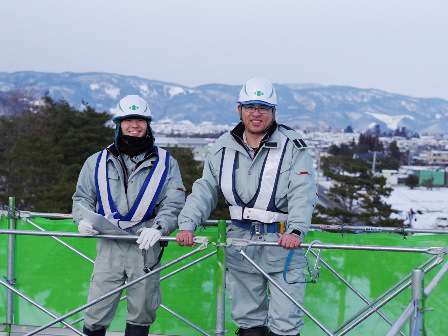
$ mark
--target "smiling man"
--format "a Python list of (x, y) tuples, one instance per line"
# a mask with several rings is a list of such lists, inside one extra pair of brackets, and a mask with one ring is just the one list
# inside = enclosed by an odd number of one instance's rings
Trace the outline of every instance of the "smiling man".
[[(177, 162), (168, 152), (155, 146), (150, 126), (152, 115), (147, 102), (137, 95), (129, 95), (120, 100), (113, 120), (116, 126), (114, 144), (88, 158), (81, 171), (73, 198), (73, 217), (78, 226), (79, 232), (88, 235), (101, 233), (94, 229), (92, 224), (83, 217), (82, 207), (102, 215), (119, 228), (131, 234), (139, 235), (137, 242), (119, 240), (99, 239), (97, 249), (97, 255), (90, 287), (88, 300), (90, 301), (114, 289), (143, 275), (159, 263), (162, 251), (159, 241), (162, 235), (167, 235), (177, 227), (177, 217), (185, 201), (185, 191)], [(148, 327), (155, 321), (155, 314), (160, 302), (159, 274), (155, 274), (127, 289), (128, 314), (125, 335), (130, 336), (147, 336), (149, 331)], [(119, 293), (89, 308), (86, 312), (83, 333), (89, 336), (103, 336), (112, 320), (120, 298)]]
[[(180, 245), (192, 245), (195, 227), (205, 221), (216, 206), (219, 192), (223, 194), (229, 206), (231, 222), (227, 232), (228, 237), (260, 241), (278, 242), (281, 247), (248, 246), (245, 252), (299, 302), (303, 302), (305, 257), (302, 249), (291, 252), (300, 245), (309, 227), (313, 210), (317, 200), (314, 168), (306, 144), (294, 130), (275, 121), (277, 104), (277, 96), (271, 82), (263, 78), (252, 78), (243, 85), (239, 97), (237, 108), (241, 121), (233, 130), (219, 138), (209, 151), (205, 164), (202, 178), (196, 181), (179, 216), (179, 232), (176, 237)], [(298, 335), (303, 323), (303, 313), (242, 257), (237, 248), (231, 246), (226, 248), (226, 261), (229, 271), (229, 284), (232, 300), (232, 317), (239, 327), (237, 334), (242, 336), (289, 335)], [(290, 261), (285, 262), (290, 252)]]

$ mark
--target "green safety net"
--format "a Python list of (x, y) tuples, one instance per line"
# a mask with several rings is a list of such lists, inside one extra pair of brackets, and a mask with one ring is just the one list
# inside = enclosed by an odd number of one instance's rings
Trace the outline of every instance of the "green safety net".
[[(16, 287), (25, 294), (58, 315), (66, 313), (86, 303), (89, 283), (93, 265), (65, 247), (50, 237), (17, 235), (16, 240)], [(366, 251), (321, 250), (321, 257), (335, 269), (369, 300), (374, 300), (432, 256), (426, 254)], [(161, 282), (162, 303), (209, 333), (214, 334), (215, 323), (217, 259), (215, 255)], [(363, 301), (321, 264), (320, 275), (316, 283), (307, 284), (305, 302), (305, 307), (328, 328), (333, 331), (366, 305)], [(346, 233), (310, 232), (306, 238), (306, 242), (318, 240), (324, 243), (413, 247), (448, 246), (448, 235), (418, 234), (410, 236), (388, 233)], [(446, 315), (448, 300), (448, 277), (445, 276), (426, 301), (425, 324), (428, 335), (446, 335), (448, 328)], [(198, 335), (199, 333), (160, 307), (157, 313), (157, 320), (151, 328), (151, 333), (166, 335)], [(19, 297), (14, 298), (14, 324), (39, 326), (49, 322), (53, 319)], [(384, 335), (391, 328), (378, 314), (374, 314), (347, 335)], [(409, 287), (381, 309), (393, 322), (399, 317), (410, 301)], [(71, 220), (52, 220), (41, 218), (32, 218), (34, 222), (46, 230), (66, 232), (77, 231)], [(96, 239), (60, 238), (91, 258), (95, 258)], [(162, 262), (166, 262), (189, 252), (192, 248), (182, 247), (171, 241), (165, 251)], [(0, 275), (3, 279), (7, 273), (7, 235), (0, 235)], [(123, 330), (126, 318), (126, 302), (121, 302), (110, 329), (116, 331)], [(234, 335), (235, 326), (232, 322), (230, 312), (230, 299), (226, 296), (226, 335)], [(304, 335), (321, 335), (325, 334), (309, 319), (305, 317)], [(164, 271), (162, 276), (191, 261), (214, 250), (215, 246), (211, 244), (206, 250)], [(0, 324), (6, 320), (6, 287), (0, 290)], [(208, 227), (196, 233), (216, 239), (217, 227)], [(17, 223), (17, 230), (38, 230), (28, 223), (20, 219)], [(440, 268), (440, 264), (425, 276), (425, 284), (429, 282)], [(0, 229), (8, 229), (7, 217), (3, 217), (0, 223)], [(77, 314), (68, 320), (74, 321), (83, 315)], [(408, 322), (402, 331), (408, 335)], [(314, 264), (314, 257), (310, 257), (310, 264)]]

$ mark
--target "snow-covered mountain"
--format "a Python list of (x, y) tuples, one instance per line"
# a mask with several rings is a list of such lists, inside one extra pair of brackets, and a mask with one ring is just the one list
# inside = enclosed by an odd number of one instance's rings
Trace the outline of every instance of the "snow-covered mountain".
[[(68, 73), (14, 72), (16, 73), (0, 73), (0, 114), (6, 114), (10, 110), (2, 104), (2, 97), (10, 92), (21, 91), (30, 96), (37, 97), (47, 94), (56, 99), (64, 99), (76, 107), (81, 107), (85, 101), (99, 111), (111, 111), (115, 106), (119, 98), (128, 94), (139, 94), (149, 101), (155, 120), (170, 120), (174, 121), (187, 120), (194, 123), (207, 122), (218, 124), (231, 124), (236, 122), (238, 118), (234, 108), (240, 86), (217, 84), (210, 84), (193, 87), (189, 87), (172, 83), (150, 80), (138, 77), (106, 73)], [(343, 128), (351, 124), (354, 129), (363, 130), (373, 123), (378, 123), (383, 129), (387, 128), (394, 129), (402, 126), (425, 133), (448, 133), (448, 100), (433, 98), (417, 98), (390, 93), (375, 89), (362, 89), (345, 86), (328, 86), (309, 84), (277, 84), (279, 103), (277, 118), (295, 127), (316, 129), (331, 128)]]

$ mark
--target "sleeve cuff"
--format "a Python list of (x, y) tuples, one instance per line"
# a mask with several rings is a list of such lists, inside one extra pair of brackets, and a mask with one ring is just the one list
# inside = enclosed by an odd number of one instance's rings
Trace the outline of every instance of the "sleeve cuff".
[(185, 221), (186, 222), (181, 222), (178, 224), (179, 228), (179, 230), (183, 230), (194, 231), (196, 226), (195, 225), (193, 222)]
[(294, 234), (298, 236), (302, 239), (304, 236), (304, 234), (300, 231), (296, 229), (295, 229), (291, 231), (291, 234)]

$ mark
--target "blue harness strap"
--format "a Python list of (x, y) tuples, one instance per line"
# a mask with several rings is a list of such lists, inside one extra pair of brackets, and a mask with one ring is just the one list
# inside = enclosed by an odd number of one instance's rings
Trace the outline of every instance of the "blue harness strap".
[(103, 206), (103, 201), (101, 197), (98, 180), (98, 171), (101, 158), (104, 153), (102, 150), (99, 155), (96, 162), (95, 169), (95, 186), (97, 198), (98, 209), (97, 213), (104, 216), (105, 214)]
[(287, 257), (285, 261), (283, 272), (283, 278), (286, 283), (291, 284), (296, 283), (295, 281), (291, 282), (286, 279), (288, 269), (294, 254), (295, 250), (296, 249), (291, 249), (288, 253)]

